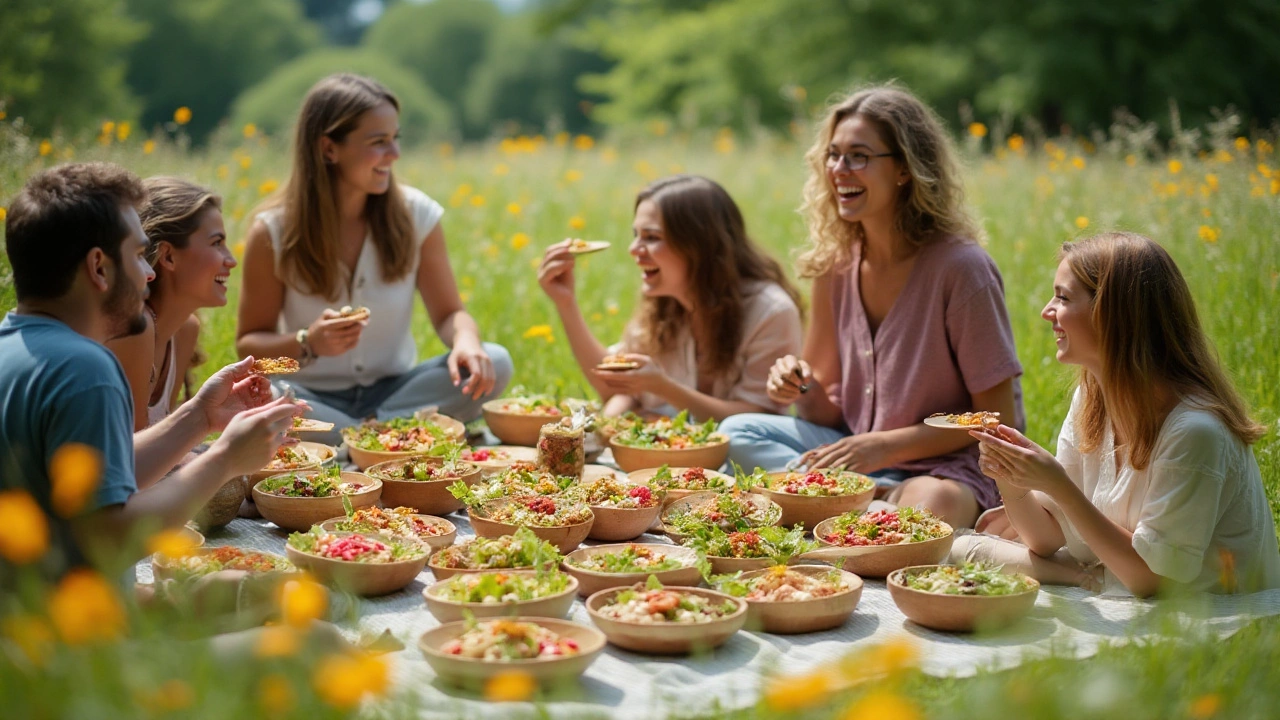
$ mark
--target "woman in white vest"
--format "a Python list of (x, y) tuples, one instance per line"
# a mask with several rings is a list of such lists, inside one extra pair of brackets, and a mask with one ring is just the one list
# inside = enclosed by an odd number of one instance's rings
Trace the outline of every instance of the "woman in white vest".
[[(391, 167), (399, 155), (399, 103), (393, 94), (373, 79), (341, 73), (321, 80), (306, 95), (297, 124), (292, 176), (280, 195), (269, 201), (250, 229), (245, 253), (236, 342), (240, 356), (296, 358), (303, 368), (285, 381), (314, 408), (311, 417), (345, 427), (369, 418), (405, 417), (428, 405), (464, 422), (478, 417), (482, 401), (501, 392), (512, 375), (511, 357), (502, 346), (481, 342), (479, 330), (460, 300), (439, 221), (444, 209), (424, 193), (395, 181)], [(411, 329), (414, 294), (421, 296), (430, 320), (449, 353), (419, 363)]]

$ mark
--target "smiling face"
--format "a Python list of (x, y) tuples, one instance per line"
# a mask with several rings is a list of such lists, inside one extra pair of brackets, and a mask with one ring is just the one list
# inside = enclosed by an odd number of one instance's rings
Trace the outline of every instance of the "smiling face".
[(1057, 346), (1056, 358), (1059, 362), (1083, 366), (1096, 376), (1101, 377), (1101, 358), (1098, 335), (1092, 320), (1092, 296), (1075, 275), (1067, 260), (1063, 260), (1056, 271), (1054, 283), (1054, 298), (1042, 309), (1041, 317), (1052, 324)]
[(643, 200), (637, 206), (633, 223), (633, 240), (628, 250), (643, 273), (642, 294), (646, 297), (672, 297), (689, 308), (691, 295), (688, 291), (688, 261), (676, 251), (666, 236), (661, 210), (657, 204), (650, 200)]
[[(886, 155), (892, 151), (873, 123), (861, 115), (856, 113), (845, 118), (836, 126), (829, 144), (826, 160), (826, 173), (842, 219), (849, 222), (893, 221), (903, 186), (910, 181), (910, 174), (896, 156)], [(856, 170), (850, 167), (850, 159), (856, 165), (866, 161), (865, 167)]]
[(383, 194), (390, 188), (392, 163), (400, 156), (398, 112), (390, 102), (383, 102), (361, 115), (354, 128), (338, 143), (327, 137), (321, 139), (322, 149), (326, 163), (334, 168), (337, 182), (343, 186), (370, 194)]
[(119, 266), (115, 268), (107, 293), (103, 301), (103, 312), (109, 323), (108, 338), (132, 336), (142, 332), (147, 328), (143, 304), (149, 293), (147, 285), (155, 276), (145, 257), (149, 245), (136, 209), (131, 206), (122, 206), (123, 221), (130, 232), (121, 243)]
[(238, 264), (227, 245), (222, 213), (215, 207), (210, 207), (201, 214), (198, 227), (187, 240), (186, 248), (177, 248), (166, 244), (159, 253), (158, 266), (164, 270), (170, 292), (176, 292), (188, 295), (201, 307), (221, 307), (227, 304), (227, 285), (231, 270)]

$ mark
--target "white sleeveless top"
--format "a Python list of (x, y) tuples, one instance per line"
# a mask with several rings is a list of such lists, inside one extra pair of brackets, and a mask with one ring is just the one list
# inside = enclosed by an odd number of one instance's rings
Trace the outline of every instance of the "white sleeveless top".
[(176, 383), (176, 353), (174, 340), (170, 339), (166, 348), (167, 368), (164, 386), (159, 400), (148, 406), (148, 426), (154, 425), (167, 417), (172, 406), (172, 396)]
[[(414, 226), (414, 239), (410, 271), (398, 281), (388, 283), (382, 279), (376, 250), (371, 237), (367, 236), (358, 259), (350, 293), (343, 286), (337, 300), (331, 302), (320, 296), (302, 293), (286, 284), (283, 304), (277, 331), (291, 335), (315, 321), (326, 308), (338, 309), (346, 305), (370, 308), (370, 318), (357, 346), (343, 355), (320, 358), (290, 377), (290, 381), (312, 390), (333, 391), (348, 389), (356, 385), (368, 386), (383, 378), (400, 375), (411, 369), (417, 360), (417, 349), (410, 329), (415, 297), (417, 293), (416, 281), (422, 242), (438, 223), (444, 212), (441, 205), (416, 188), (400, 185)], [(277, 267), (280, 261), (283, 208), (277, 207), (257, 215), (269, 230)]]

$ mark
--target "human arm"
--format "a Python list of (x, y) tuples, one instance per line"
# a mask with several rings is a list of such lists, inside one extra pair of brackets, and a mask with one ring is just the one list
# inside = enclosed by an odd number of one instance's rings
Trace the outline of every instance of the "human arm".
[(742, 400), (717, 398), (676, 382), (663, 372), (660, 366), (645, 354), (625, 353), (624, 357), (638, 363), (639, 367), (633, 370), (617, 372), (591, 370), (586, 374), (597, 377), (610, 390), (610, 399), (621, 396), (635, 398), (644, 393), (656, 394), (677, 409), (687, 409), (693, 417), (703, 420), (710, 418), (720, 421), (733, 414), (752, 412), (768, 412), (773, 409)]
[(576, 299), (574, 274), (575, 256), (568, 251), (571, 240), (566, 240), (548, 248), (538, 269), (538, 280), (540, 286), (554, 304), (574, 356), (587, 381), (606, 403), (606, 412), (612, 399), (619, 391), (612, 389), (594, 369), (608, 353), (605, 346), (597, 340), (589, 328)]
[[(417, 277), (417, 286), (435, 331), (443, 343), (451, 348), (447, 361), (450, 376), (455, 386), (461, 383), (463, 394), (475, 399), (491, 391), (497, 379), (493, 364), (482, 344), (477, 324), (463, 305), (448, 258), (443, 229), (438, 222), (426, 236), (421, 246)], [(463, 384), (460, 371), (464, 367), (470, 374)]]
[(789, 354), (778, 358), (770, 372), (767, 386), (769, 398), (782, 405), (795, 404), (799, 418), (826, 427), (839, 427), (844, 421), (843, 412), (838, 403), (841, 379), (840, 360), (836, 345), (836, 329), (832, 301), (832, 277), (829, 272), (813, 281), (809, 328), (805, 337), (801, 359)]
[(116, 357), (125, 373), (133, 403), (133, 429), (136, 433), (146, 428), (149, 422), (148, 411), (149, 398), (152, 391), (152, 377), (155, 348), (155, 327), (149, 313), (144, 313), (146, 327), (142, 333), (130, 336), (117, 338), (107, 341), (106, 346)]

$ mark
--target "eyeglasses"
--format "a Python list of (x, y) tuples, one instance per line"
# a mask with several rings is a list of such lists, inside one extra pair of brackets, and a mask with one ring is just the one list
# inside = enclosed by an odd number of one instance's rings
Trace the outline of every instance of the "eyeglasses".
[(826, 155), (826, 163), (829, 167), (836, 168), (843, 161), (849, 170), (861, 170), (867, 167), (871, 159), (883, 157), (896, 157), (899, 153), (894, 152), (874, 154), (869, 154), (860, 152), (846, 153), (839, 153), (832, 151), (828, 151)]

